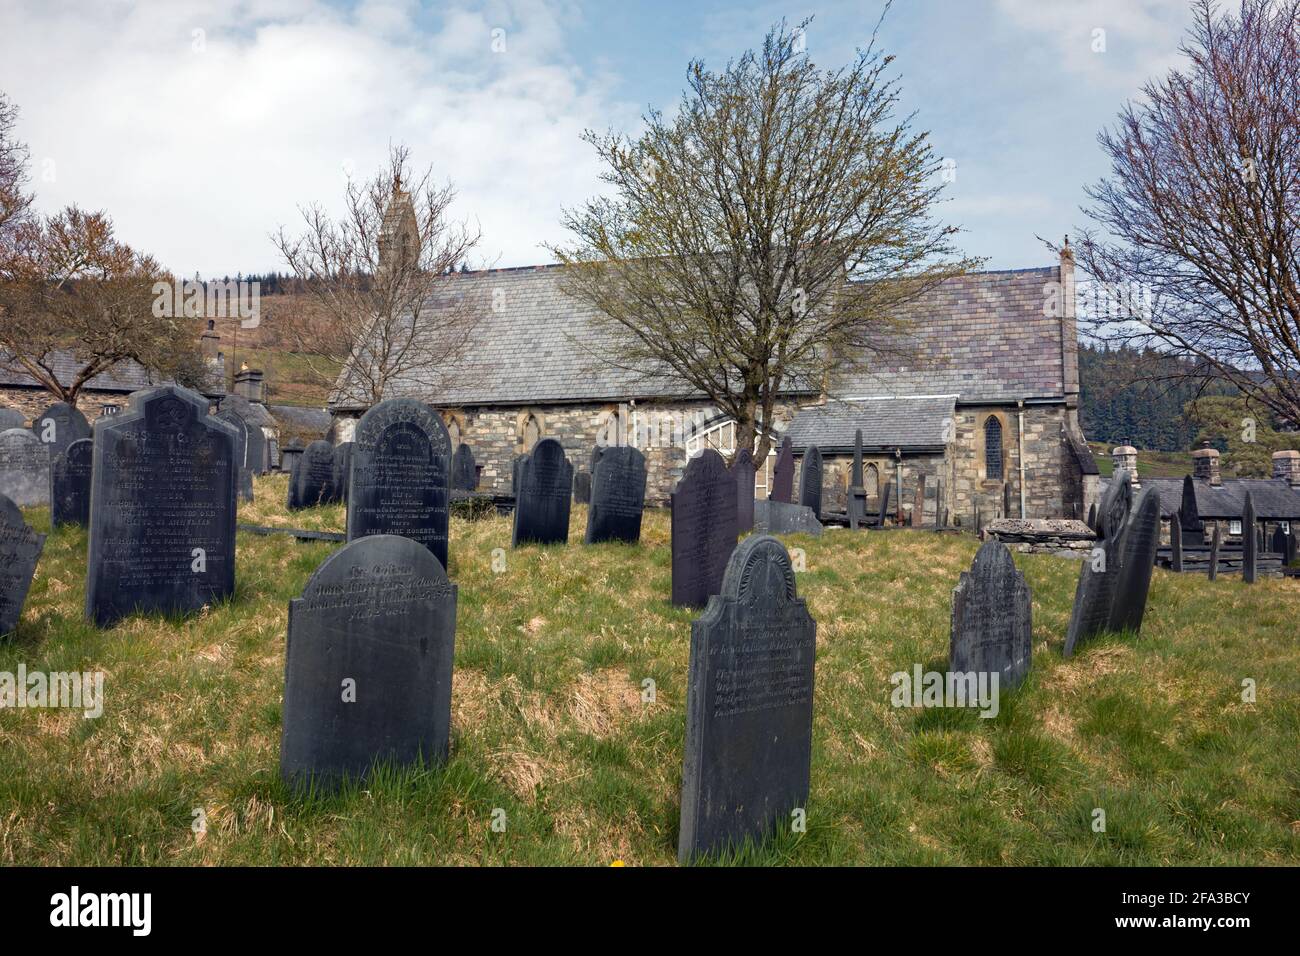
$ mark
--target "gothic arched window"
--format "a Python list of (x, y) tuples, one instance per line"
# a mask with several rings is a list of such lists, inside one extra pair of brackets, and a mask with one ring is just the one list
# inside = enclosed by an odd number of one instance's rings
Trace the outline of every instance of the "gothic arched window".
[(864, 477), (865, 489), (866, 495), (871, 498), (876, 498), (879, 494), (879, 471), (876, 464), (871, 463), (866, 466)]
[(542, 437), (540, 423), (535, 415), (529, 415), (524, 425), (522, 433), (523, 445), (523, 449), (525, 453), (529, 453), (540, 439)]
[(991, 480), (1000, 480), (1004, 478), (1003, 455), (1003, 438), (1001, 422), (995, 417), (991, 416), (986, 420), (984, 427), (986, 479)]

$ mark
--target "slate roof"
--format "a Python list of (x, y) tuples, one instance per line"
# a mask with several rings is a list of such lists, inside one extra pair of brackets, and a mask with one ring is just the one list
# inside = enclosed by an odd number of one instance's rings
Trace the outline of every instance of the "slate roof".
[[(127, 393), (162, 385), (175, 384), (169, 379), (158, 375), (133, 360), (125, 360), (89, 380), (84, 387), (92, 391)], [(14, 365), (12, 353), (0, 352), (0, 387), (39, 388), (43, 387), (20, 366)], [(60, 383), (66, 386), (72, 382), (83, 365), (70, 350), (57, 350), (51, 354), (51, 366)], [(205, 394), (221, 395), (225, 393), (224, 373), (216, 376)]]
[(944, 445), (945, 421), (953, 422), (956, 395), (927, 397), (900, 397), (852, 401), (829, 401), (823, 405), (808, 406), (800, 409), (786, 432), (796, 451), (815, 445), (825, 453), (853, 452), (856, 429), (862, 429), (864, 451), (891, 451), (897, 448), (907, 452), (941, 449)]
[[(955, 394), (960, 402), (991, 402), (1024, 399), (1060, 399), (1065, 392), (1060, 319), (1043, 315), (1044, 285), (1059, 279), (1059, 267), (976, 273), (946, 281), (906, 308), (902, 317), (916, 323), (906, 332), (881, 340), (891, 353), (878, 358), (872, 372), (832, 383), (831, 394), (838, 398)], [(552, 265), (453, 274), (429, 306), (447, 309), (453, 301), (474, 308), (481, 317), (470, 348), (456, 372), (457, 385), (436, 396), (431, 383), (411, 375), (393, 382), (389, 394), (420, 398), (440, 406), (552, 403), (656, 398), (679, 399), (700, 397), (672, 380), (617, 368), (600, 361), (583, 344), (593, 336), (594, 309), (560, 291), (562, 267)], [(364, 407), (363, 403), (344, 401), (336, 388), (330, 407)]]
[[(1300, 489), (1291, 487), (1284, 479), (1243, 479), (1225, 478), (1220, 486), (1213, 486), (1205, 479), (1194, 479), (1192, 483), (1196, 499), (1197, 517), (1201, 520), (1237, 519), (1241, 517), (1247, 491), (1252, 496), (1258, 520), (1300, 520)], [(1182, 507), (1183, 478), (1140, 478), (1142, 488), (1155, 487), (1160, 495), (1162, 517), (1168, 518)]]
[(331, 413), (324, 409), (283, 405), (269, 405), (268, 410), (279, 428), (282, 441), (292, 438), (301, 441), (305, 444), (313, 440), (324, 438), (332, 422)]

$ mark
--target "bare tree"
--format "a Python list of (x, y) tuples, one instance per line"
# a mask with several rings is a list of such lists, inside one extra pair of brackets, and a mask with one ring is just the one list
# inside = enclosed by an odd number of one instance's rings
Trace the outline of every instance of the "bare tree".
[(930, 216), (943, 184), (926, 134), (911, 131), (911, 117), (896, 122), (897, 84), (885, 74), (892, 59), (876, 51), (876, 40), (847, 67), (823, 72), (803, 52), (806, 21), (791, 31), (784, 22), (770, 30), (759, 53), (748, 52), (718, 75), (693, 61), (678, 115), (670, 120), (654, 110), (645, 117), (646, 131), (635, 141), (615, 133), (585, 135), (607, 167), (602, 178), (615, 192), (564, 214), (575, 243), (550, 250), (566, 266), (565, 290), (596, 307), (599, 332), (588, 344), (600, 361), (703, 394), (737, 422), (737, 446), (753, 448), (760, 461), (770, 451), (772, 415), (779, 394), (797, 389), (825, 390), (836, 374), (867, 363), (897, 327), (898, 309), (944, 279), (971, 268), (975, 260), (952, 260), (954, 228), (935, 225)]
[[(272, 238), (308, 298), (309, 307), (271, 317), (283, 328), (319, 383), (336, 388), (339, 398), (367, 406), (382, 400), (398, 379), (409, 389), (413, 382), (429, 401), (447, 386), (452, 370), (468, 345), (479, 316), (474, 307), (456, 302), (449, 274), (464, 263), (481, 238), (478, 228), (451, 221), (449, 212), (456, 195), (452, 185), (435, 185), (430, 167), (413, 183), (407, 174), (409, 150), (393, 146), (386, 167), (365, 183), (348, 178), (344, 215), (335, 221), (316, 203), (301, 209), (306, 231), (293, 237), (282, 228)], [(446, 300), (431, 308), (428, 304), (443, 292)]]
[(1084, 231), (1076, 251), (1080, 266), (1117, 306), (1079, 324), (1100, 339), (1150, 346), (1195, 360), (1188, 375), (1202, 384), (1225, 381), (1293, 427), (1300, 427), (1300, 0), (1242, 0), (1237, 14), (1221, 13), (1210, 0), (1195, 0), (1195, 23), (1182, 48), (1190, 63), (1143, 87), (1143, 101), (1125, 107), (1115, 128), (1098, 137), (1112, 164), (1111, 176), (1087, 190), (1093, 204), (1084, 211), (1098, 226)]
[(24, 233), (30, 228), (32, 219), (30, 209), (33, 198), (25, 189), (28, 179), (27, 167), (29, 156), (26, 146), (14, 137), (19, 109), (0, 91), (0, 283), (8, 280), (13, 261), (23, 240)]
[(89, 381), (125, 361), (136, 361), (157, 375), (159, 381), (173, 380), (190, 387), (203, 387), (209, 373), (199, 351), (198, 322), (158, 309), (154, 285), (172, 279), (154, 259), (115, 239), (112, 222), (103, 212), (85, 212), (73, 206), (28, 228), (17, 255), (10, 260), (0, 294), (0, 365), (28, 374), (58, 399), (72, 404)]

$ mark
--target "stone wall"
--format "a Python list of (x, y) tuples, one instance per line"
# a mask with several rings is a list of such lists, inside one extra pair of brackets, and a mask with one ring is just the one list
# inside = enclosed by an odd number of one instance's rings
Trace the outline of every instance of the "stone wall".
[[(26, 416), (29, 424), (49, 406), (58, 400), (50, 393), (41, 389), (27, 388), (0, 388), (0, 407), (10, 407), (18, 410)], [(114, 404), (124, 411), (128, 403), (129, 396), (125, 394), (83, 391), (78, 397), (77, 407), (89, 422), (93, 423), (102, 413), (102, 409), (105, 405)]]

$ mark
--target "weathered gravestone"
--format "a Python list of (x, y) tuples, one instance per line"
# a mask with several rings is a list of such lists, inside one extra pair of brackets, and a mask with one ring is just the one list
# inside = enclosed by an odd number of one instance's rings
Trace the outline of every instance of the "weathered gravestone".
[(1083, 562), (1063, 651), (1063, 657), (1071, 657), (1077, 645), (1109, 628), (1122, 556), (1122, 538), (1132, 505), (1131, 477), (1126, 470), (1120, 469), (1112, 477), (1102, 501), (1098, 516), (1098, 540), (1089, 557)]
[(856, 530), (865, 517), (866, 493), (864, 482), (864, 475), (862, 441), (862, 433), (859, 428), (855, 433), (854, 454), (846, 504), (847, 515), (850, 529)]
[(26, 428), (26, 419), (23, 413), (16, 409), (5, 407), (0, 407), (0, 431), (7, 430), (13, 428)]
[(773, 468), (771, 490), (769, 496), (770, 500), (793, 503), (793, 488), (794, 460), (792, 443), (790, 438), (786, 437), (780, 445)]
[(1160, 538), (1160, 502), (1158, 490), (1149, 486), (1138, 495), (1123, 534), (1120, 575), (1116, 587), (1109, 630), (1139, 633), (1144, 616)]
[[(532, 451), (518, 467), (517, 476), (518, 486), (512, 536), (512, 547), (527, 543), (547, 544), (567, 542), (571, 505), (573, 467), (567, 458), (561, 444), (556, 439), (546, 438), (537, 442)], [(593, 494), (596, 476), (593, 474)]]
[(1221, 541), (1221, 530), (1219, 524), (1216, 523), (1213, 530), (1210, 552), (1208, 572), (1208, 579), (1212, 581), (1217, 579), (1218, 572), (1219, 556)]
[(88, 438), (73, 442), (66, 450), (51, 461), (50, 480), (51, 526), (56, 528), (65, 524), (88, 525), (89, 519), (93, 453), (93, 440)]
[(21, 508), (48, 504), (50, 457), (48, 451), (32, 431), (23, 428), (13, 428), (0, 433), (0, 492)]
[(809, 506), (770, 501), (755, 501), (755, 510), (754, 531), (770, 534), (783, 534), (804, 533), (821, 537), (824, 528)]
[(737, 533), (746, 533), (754, 529), (755, 511), (755, 496), (754, 492), (756, 471), (751, 450), (743, 447), (736, 454), (729, 470), (736, 483), (737, 503)]
[(1286, 536), (1284, 551), (1284, 558), (1285, 564), (1289, 566), (1295, 564), (1297, 556), (1297, 530), (1293, 523), (1290, 534)]
[(1275, 528), (1271, 541), (1270, 551), (1283, 556), (1284, 564), (1286, 559), (1288, 535), (1280, 524)]
[(456, 490), (473, 491), (477, 489), (478, 480), (476, 466), (471, 447), (464, 443), (460, 443), (456, 448), (452, 458), (451, 467), (451, 489)]
[(295, 465), (289, 483), (287, 507), (292, 511), (339, 501), (339, 497), (335, 489), (335, 462), (334, 447), (326, 440), (315, 440), (308, 445)]
[(523, 465), (529, 456), (527, 454), (515, 456), (512, 461), (512, 493), (517, 499), (521, 485), (521, 477)]
[(963, 572), (953, 592), (949, 668), (950, 673), (999, 674), (998, 688), (1008, 690), (1020, 685), (1030, 668), (1032, 647), (1032, 604), (1030, 592), (1023, 576), (1017, 569), (1009, 549), (1002, 542), (990, 539), (980, 546), (969, 572)]
[(26, 524), (17, 505), (6, 496), (0, 494), (0, 638), (9, 635), (17, 626), (43, 547), (45, 536), (36, 532)]
[(86, 602), (86, 617), (102, 627), (134, 611), (188, 612), (227, 598), (234, 590), (237, 468), (234, 457), (235, 435), (232, 426), (208, 415), (208, 400), (188, 389), (167, 386), (133, 394), (128, 411), (96, 422), (94, 441)]
[(1251, 495), (1248, 491), (1245, 498), (1241, 522), (1242, 526), (1243, 552), (1242, 576), (1243, 582), (1251, 584), (1256, 583), (1257, 579), (1258, 552), (1257, 519), (1256, 510)]
[(760, 841), (778, 827), (790, 823), (792, 810), (806, 807), (810, 781), (816, 624), (796, 591), (795, 575), (785, 548), (777, 539), (757, 533), (741, 543), (730, 557), (721, 588), (692, 627), (687, 696), (687, 716), (678, 857), (683, 862), (751, 840)]
[(1184, 569), (1184, 552), (1181, 510), (1173, 515), (1170, 526), (1171, 568), (1172, 572), (1181, 573)]
[(822, 454), (817, 446), (809, 446), (803, 455), (800, 473), (800, 484), (799, 503), (812, 509), (815, 516), (819, 519), (822, 513), (823, 471)]
[(47, 446), (50, 458), (63, 453), (72, 442), (90, 437), (92, 429), (83, 414), (76, 407), (64, 402), (55, 402), (46, 408), (44, 412), (34, 420), (32, 430), (43, 444)]
[(639, 450), (628, 446), (619, 446), (606, 449), (592, 478), (591, 499), (584, 542), (589, 544), (608, 541), (638, 542), (640, 535), (647, 477), (645, 458)]
[(441, 416), (419, 400), (398, 398), (382, 401), (363, 414), (355, 430), (347, 513), (348, 540), (376, 534), (398, 534), (418, 541), (431, 551), (446, 569), (448, 556), (450, 440)]
[(1089, 528), (1095, 533), (1097, 529), (1097, 505), (1094, 501), (1090, 506), (1086, 522)]
[(728, 561), (736, 543), (737, 529), (736, 483), (728, 473), (723, 458), (716, 450), (707, 449), (690, 461), (682, 478), (671, 495), (671, 545), (672, 603), (677, 606), (704, 606), (710, 596), (719, 593)]
[(592, 485), (592, 475), (585, 472), (577, 472), (574, 477), (573, 496), (574, 503), (585, 504), (590, 504)]
[(421, 760), (441, 762), (448, 749), (457, 591), (432, 551), (413, 539), (392, 535), (372, 535), (355, 540), (328, 558), (310, 578), (301, 597), (290, 601), (286, 653), (281, 772), (284, 781), (296, 786), (312, 780), (329, 788), (343, 779), (362, 779), (377, 761), (405, 765)]
[(294, 469), (304, 450), (304, 446), (297, 439), (288, 441), (281, 449), (279, 458), (281, 472), (292, 475)]
[[(252, 471), (247, 466), (250, 435), (250, 429), (245, 419), (235, 411), (227, 409), (219, 412), (215, 417), (227, 423), (235, 430), (236, 438), (234, 458), (239, 469), (238, 493), (239, 499), (245, 501), (253, 501)], [(258, 428), (258, 435), (262, 434)]]
[(352, 456), (355, 447), (354, 442), (348, 441), (334, 446), (333, 455), (333, 478), (336, 500), (346, 503), (349, 498)]

